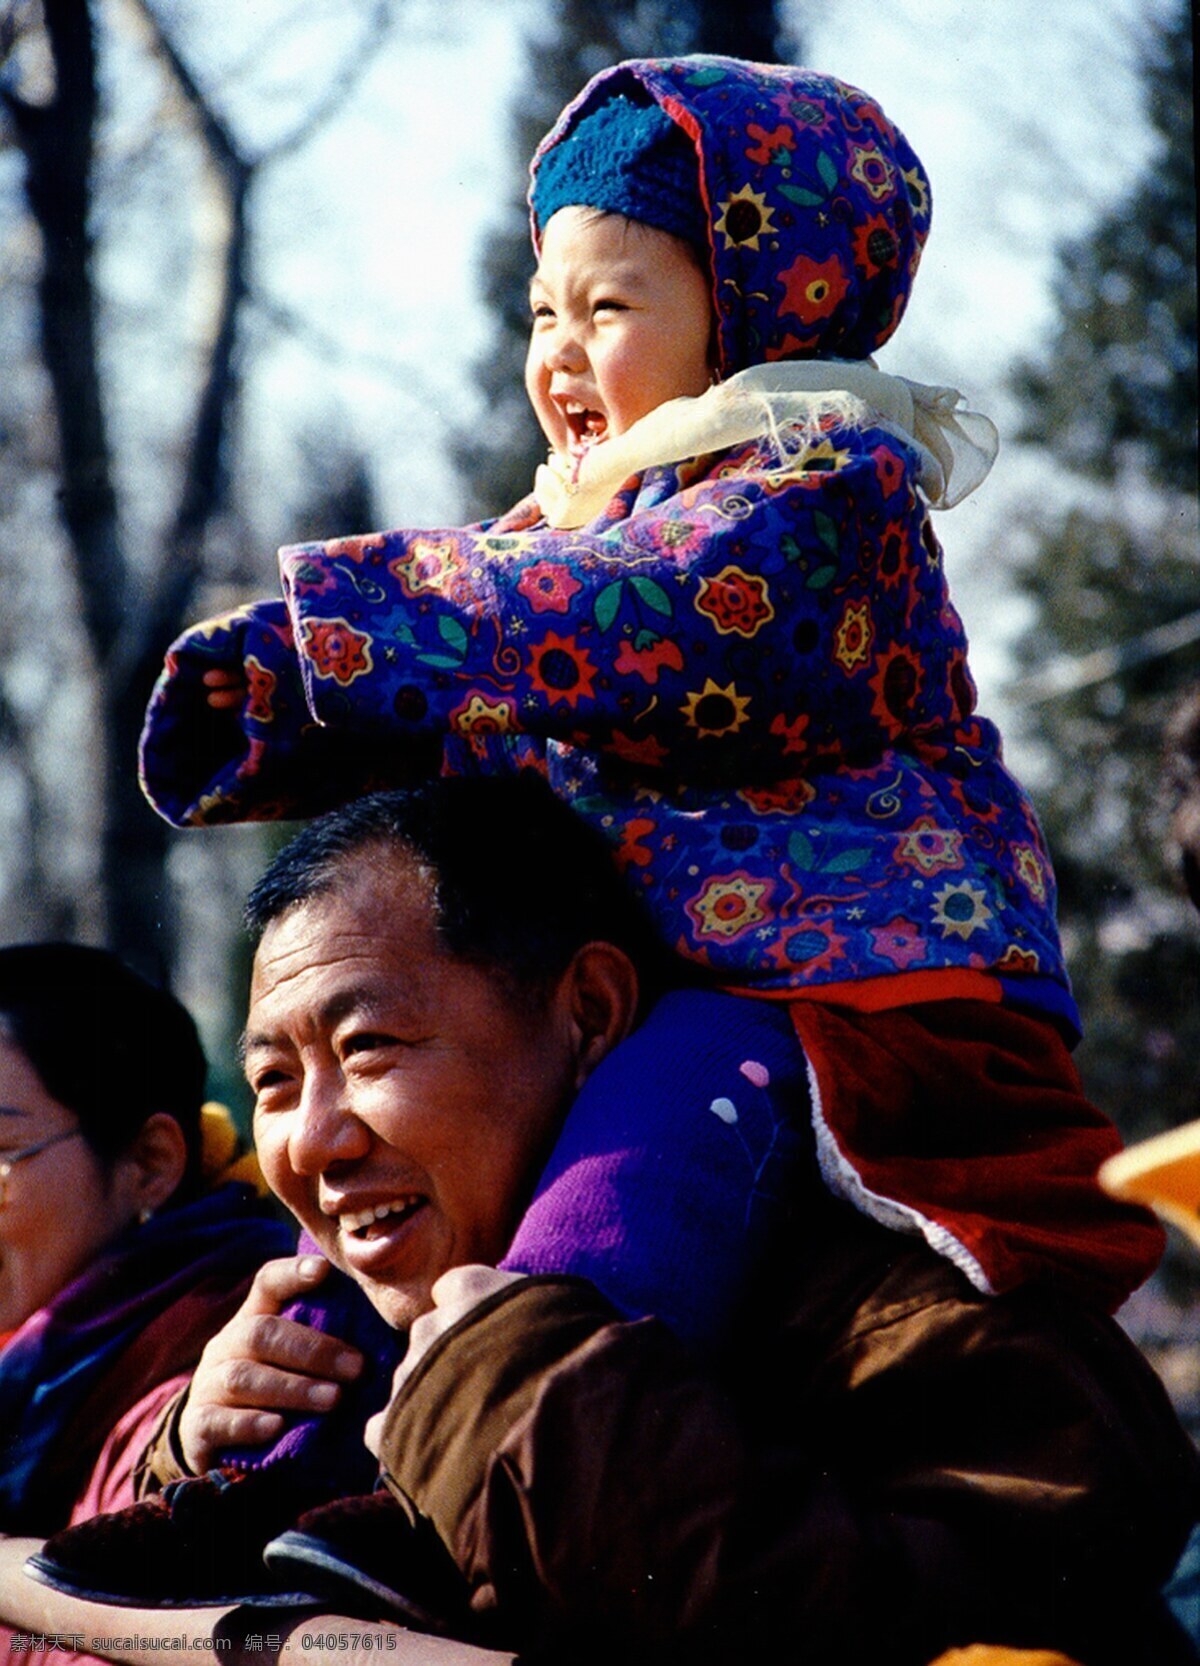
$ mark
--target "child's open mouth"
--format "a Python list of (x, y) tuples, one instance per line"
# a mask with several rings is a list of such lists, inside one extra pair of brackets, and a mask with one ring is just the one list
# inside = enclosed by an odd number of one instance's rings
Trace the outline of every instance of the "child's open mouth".
[(607, 436), (608, 421), (605, 415), (578, 402), (570, 401), (562, 408), (570, 435), (569, 450), (572, 456), (580, 457), (592, 446), (604, 440)]

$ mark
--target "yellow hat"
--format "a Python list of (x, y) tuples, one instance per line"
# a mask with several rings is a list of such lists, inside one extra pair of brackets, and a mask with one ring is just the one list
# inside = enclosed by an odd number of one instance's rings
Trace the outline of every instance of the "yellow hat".
[(1147, 1205), (1179, 1228), (1200, 1248), (1200, 1119), (1140, 1142), (1107, 1160), (1101, 1167), (1098, 1178), (1102, 1187), (1115, 1197)]
[(266, 1195), (268, 1190), (253, 1151), (243, 1151), (238, 1133), (227, 1106), (215, 1101), (208, 1101), (201, 1108), (202, 1167), (206, 1190), (230, 1181), (238, 1181), (252, 1185), (260, 1195)]

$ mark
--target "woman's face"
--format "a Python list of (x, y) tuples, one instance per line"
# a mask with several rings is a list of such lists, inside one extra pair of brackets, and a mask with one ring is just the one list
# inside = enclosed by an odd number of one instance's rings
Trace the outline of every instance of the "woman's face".
[(0, 1034), (0, 1166), (13, 1153), (55, 1135), (73, 1133), (14, 1165), (6, 1180), (0, 1179), (0, 1333), (15, 1330), (92, 1262), (103, 1247), (134, 1219), (137, 1207), (119, 1174), (109, 1175), (80, 1133), (76, 1115), (49, 1095), (22, 1049)]

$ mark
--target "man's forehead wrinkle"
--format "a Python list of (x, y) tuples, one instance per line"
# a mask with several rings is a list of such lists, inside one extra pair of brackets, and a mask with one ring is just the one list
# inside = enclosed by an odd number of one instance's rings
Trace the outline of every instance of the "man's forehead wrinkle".
[[(391, 980), (374, 979), (340, 988), (316, 1003), (312, 1016), (320, 1027), (329, 1031), (353, 1016), (372, 1023), (395, 1015), (398, 1007), (414, 1007), (419, 1003), (409, 998), (409, 991)], [(286, 1019), (272, 1028), (268, 1014), (265, 1028), (246, 1029), (239, 1043), (239, 1055), (244, 1065), (248, 1056), (288, 1044)]]
[(308, 937), (260, 956), (255, 968), (249, 1023), (243, 1039), (243, 1053), (274, 1044), (272, 1035), (284, 1033), (300, 1015), (331, 1028), (355, 1013), (372, 1021), (399, 1012), (424, 1012), (431, 998), (430, 970), (423, 957), (410, 955), (402, 942), (381, 937), (378, 931), (350, 929)]

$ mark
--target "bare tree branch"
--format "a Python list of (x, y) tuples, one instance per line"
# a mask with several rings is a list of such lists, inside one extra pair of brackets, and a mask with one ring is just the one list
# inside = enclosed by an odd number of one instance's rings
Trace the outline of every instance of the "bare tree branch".
[(54, 94), (46, 104), (34, 105), (6, 92), (5, 101), (26, 166), (25, 194), (42, 236), (43, 257), (38, 289), (41, 350), (52, 391), (61, 455), (60, 509), (69, 534), (79, 583), (86, 626), (99, 662), (107, 664), (119, 636), (126, 605), (128, 574), (120, 543), (110, 449), (99, 373), (88, 208), (93, 126), (96, 108), (94, 35), (87, 0), (44, 0), (45, 28), (55, 72)]
[(276, 141), (263, 153), (261, 160), (274, 162), (302, 147), (345, 101), (350, 92), (365, 73), (393, 23), (392, 0), (376, 0), (367, 16), (361, 35), (332, 72), (327, 87), (291, 132)]
[(167, 641), (178, 633), (202, 569), (205, 535), (210, 522), (223, 505), (226, 489), (224, 458), (228, 425), (237, 394), (236, 356), (238, 312), (247, 291), (248, 243), (247, 203), (257, 164), (244, 156), (232, 132), (182, 56), (149, 0), (129, 0), (144, 21), (156, 50), (184, 100), (203, 146), (208, 170), (225, 221), (222, 252), (214, 290), (202, 382), (188, 438), (178, 502), (166, 540), (163, 559), (141, 618), (131, 622), (125, 645), (124, 672), (141, 684), (147, 663), (153, 666)]
[(301, 341), (315, 356), (337, 366), (356, 365), (370, 371), (392, 383), (401, 395), (419, 409), (423, 418), (431, 418), (449, 434), (449, 421), (437, 410), (433, 388), (417, 364), (390, 358), (375, 350), (360, 350), (349, 346), (314, 320), (256, 286), (249, 298), (254, 310), (268, 325), (282, 335)]

